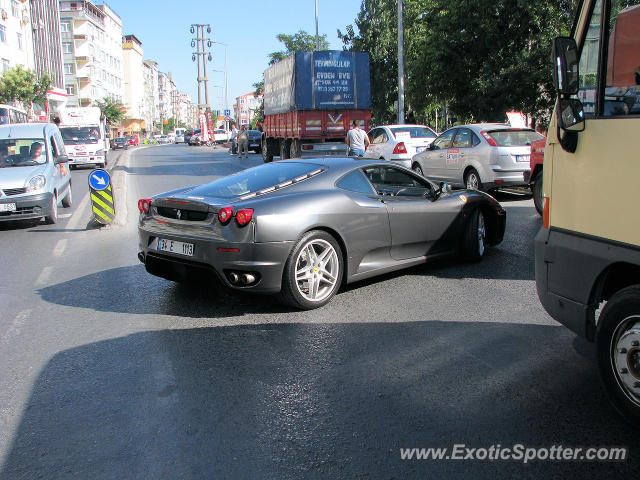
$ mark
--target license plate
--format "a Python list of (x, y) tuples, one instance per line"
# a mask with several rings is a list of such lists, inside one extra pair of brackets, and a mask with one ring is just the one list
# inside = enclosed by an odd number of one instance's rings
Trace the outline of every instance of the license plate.
[(530, 155), (517, 155), (516, 157), (516, 161), (519, 162), (530, 162)]
[(157, 250), (180, 254), (188, 256), (193, 256), (194, 250), (194, 244), (171, 240), (166, 239), (158, 238), (157, 246)]
[(0, 212), (12, 212), (16, 210), (16, 204), (14, 203), (7, 203), (5, 204), (0, 204)]
[(416, 147), (416, 153), (419, 153), (426, 150), (426, 147), (424, 146), (418, 146), (420, 147)]

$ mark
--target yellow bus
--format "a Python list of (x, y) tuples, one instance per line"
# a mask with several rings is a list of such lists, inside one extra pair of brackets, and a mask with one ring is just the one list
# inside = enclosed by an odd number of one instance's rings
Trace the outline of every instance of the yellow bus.
[(578, 334), (596, 343), (598, 366), (605, 389), (616, 410), (630, 423), (640, 427), (640, 63), (640, 5), (627, 6), (639, 2), (615, 0), (580, 0), (571, 37), (556, 38), (553, 46), (554, 82), (559, 95), (547, 137), (543, 183), (543, 225), (535, 240), (537, 290), (541, 302), (552, 317)]

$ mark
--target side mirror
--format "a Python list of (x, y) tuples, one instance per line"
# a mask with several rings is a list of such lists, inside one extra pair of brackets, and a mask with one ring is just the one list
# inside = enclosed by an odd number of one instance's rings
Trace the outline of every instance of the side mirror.
[(434, 142), (431, 142), (428, 147), (428, 150), (435, 150), (436, 148), (436, 144), (435, 146)]
[(572, 132), (582, 132), (585, 128), (584, 108), (580, 100), (573, 98), (561, 98), (558, 102), (558, 123), (561, 129)]
[(554, 86), (559, 94), (573, 95), (577, 94), (579, 88), (578, 53), (577, 44), (573, 38), (565, 37), (555, 37), (553, 44), (552, 52), (553, 68), (553, 78)]
[(452, 190), (451, 185), (445, 182), (440, 182), (440, 190), (441, 192), (446, 194), (451, 193)]
[(55, 164), (59, 164), (68, 163), (69, 160), (67, 155), (59, 155), (59, 156), (55, 158), (54, 162)]

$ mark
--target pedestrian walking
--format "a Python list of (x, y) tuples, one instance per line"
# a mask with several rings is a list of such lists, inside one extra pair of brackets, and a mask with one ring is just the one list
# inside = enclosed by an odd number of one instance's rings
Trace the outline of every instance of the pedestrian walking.
[(233, 155), (237, 154), (237, 141), (238, 131), (236, 127), (235, 123), (232, 123), (231, 138), (231, 154)]
[(349, 130), (345, 139), (348, 147), (348, 155), (351, 156), (364, 157), (366, 146), (368, 146), (370, 142), (367, 134), (362, 130), (360, 128), (357, 120), (352, 120), (352, 128)]
[(247, 130), (245, 125), (242, 125), (240, 131), (237, 136), (238, 146), (238, 157), (241, 158), (243, 157), (243, 152), (245, 158), (248, 159), (248, 147), (249, 139)]

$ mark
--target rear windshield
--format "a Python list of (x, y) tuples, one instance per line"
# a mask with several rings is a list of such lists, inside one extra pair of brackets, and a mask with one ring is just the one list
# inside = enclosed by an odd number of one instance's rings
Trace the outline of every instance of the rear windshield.
[(521, 130), (511, 129), (509, 130), (499, 130), (489, 131), (488, 133), (494, 140), (498, 146), (526, 146), (531, 144), (531, 142), (544, 138), (542, 135), (532, 130)]
[(436, 134), (429, 129), (425, 127), (396, 127), (390, 129), (396, 138), (435, 138)]
[(222, 178), (201, 186), (191, 191), (189, 195), (207, 196), (230, 199), (261, 191), (270, 187), (282, 186), (288, 182), (302, 180), (306, 175), (320, 170), (318, 165), (303, 163), (287, 163), (275, 162), (247, 169), (233, 175)]

